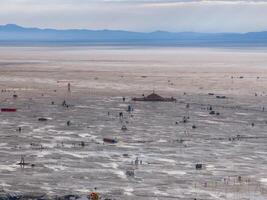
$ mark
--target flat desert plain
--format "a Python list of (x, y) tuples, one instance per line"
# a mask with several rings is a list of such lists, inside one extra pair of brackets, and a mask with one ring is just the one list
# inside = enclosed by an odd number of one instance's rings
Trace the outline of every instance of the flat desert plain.
[[(44, 194), (49, 198), (59, 195), (77, 194), (84, 197), (89, 193), (96, 190), (102, 198), (118, 199), (165, 200), (171, 199), (232, 200), (265, 200), (267, 196), (267, 48), (200, 48), (156, 47), (100, 46), (68, 46), (24, 47), (0, 47), (0, 108), (14, 108), (17, 112), (0, 112), (0, 189), (2, 193), (31, 194)], [(177, 102), (137, 102), (130, 99), (154, 92), (162, 96), (176, 98)], [(118, 142), (113, 144), (104, 142), (104, 138), (113, 139)], [(26, 165), (18, 165), (23, 157)], [(197, 164), (201, 165), (202, 169), (196, 169)], [(126, 112), (130, 105), (132, 111)], [(123, 126), (128, 130), (121, 130)]]

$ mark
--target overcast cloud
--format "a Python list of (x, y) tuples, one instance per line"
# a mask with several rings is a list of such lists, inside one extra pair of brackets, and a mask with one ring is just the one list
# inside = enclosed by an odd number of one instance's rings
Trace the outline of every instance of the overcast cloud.
[(103, 29), (114, 29), (138, 31), (144, 31), (146, 32), (158, 30), (173, 31), (177, 32), (184, 31), (207, 32), (234, 32), (267, 31), (267, 0), (208, 0), (204, 1), (198, 0), (184, 0), (180, 1), (176, 0), (0, 0), (0, 24), (15, 23), (23, 26), (32, 27), (46, 27), (63, 29), (70, 28)]

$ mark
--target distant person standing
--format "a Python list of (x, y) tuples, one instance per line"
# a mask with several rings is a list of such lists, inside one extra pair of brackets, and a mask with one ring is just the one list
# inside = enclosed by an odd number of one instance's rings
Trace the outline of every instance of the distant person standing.
[(135, 165), (138, 166), (139, 162), (139, 160), (137, 156), (135, 160)]
[(132, 110), (132, 109), (131, 105), (128, 105), (128, 107), (127, 111), (130, 113)]
[(71, 85), (72, 84), (68, 83), (68, 92), (71, 92)]

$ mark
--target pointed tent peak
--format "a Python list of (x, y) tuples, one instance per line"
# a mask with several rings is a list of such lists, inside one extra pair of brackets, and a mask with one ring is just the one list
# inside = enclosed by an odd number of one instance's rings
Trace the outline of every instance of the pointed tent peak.
[(165, 98), (155, 93), (154, 89), (153, 92), (147, 96), (144, 96), (144, 94), (142, 98), (132, 98), (133, 101), (153, 101), (168, 102), (175, 102), (176, 100), (176, 99), (172, 97), (170, 98)]
[(153, 91), (153, 93), (152, 93), (145, 98), (150, 99), (163, 99), (163, 97), (161, 97), (161, 96), (157, 94)]

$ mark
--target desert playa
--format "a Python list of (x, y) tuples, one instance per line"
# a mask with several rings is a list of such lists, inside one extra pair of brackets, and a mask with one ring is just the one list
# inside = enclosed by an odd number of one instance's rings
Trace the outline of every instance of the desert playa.
[[(0, 47), (0, 109), (0, 161), (0, 189), (3, 196), (9, 194), (14, 196), (25, 195), (52, 199), (57, 196), (72, 195), (73, 199), (85, 198), (88, 193), (95, 191), (104, 199), (152, 199), (243, 200), (265, 200), (267, 195), (267, 132), (267, 48), (214, 48), (111, 46), (63, 46)], [(153, 92), (165, 98), (175, 98), (175, 101), (132, 101), (133, 98), (142, 98), (149, 95)]]

